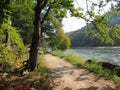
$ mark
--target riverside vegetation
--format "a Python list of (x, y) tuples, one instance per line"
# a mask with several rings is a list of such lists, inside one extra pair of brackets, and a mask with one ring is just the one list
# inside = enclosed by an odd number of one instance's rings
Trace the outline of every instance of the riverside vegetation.
[(55, 51), (53, 51), (52, 54), (53, 55), (57, 56), (64, 59), (68, 61), (74, 65), (75, 65), (82, 68), (88, 69), (89, 71), (93, 72), (99, 76), (102, 77), (106, 79), (112, 80), (118, 83), (120, 83), (120, 78), (117, 74), (115, 70), (111, 70), (106, 68), (106, 69), (102, 67), (102, 63), (98, 62), (98, 60), (93, 58), (92, 60), (91, 58), (91, 63), (88, 63), (85, 59), (78, 55), (72, 52), (69, 52), (66, 54), (63, 52), (59, 50)]

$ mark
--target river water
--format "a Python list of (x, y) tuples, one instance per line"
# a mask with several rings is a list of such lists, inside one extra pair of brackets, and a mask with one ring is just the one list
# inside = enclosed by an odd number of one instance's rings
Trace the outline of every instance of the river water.
[(95, 58), (96, 58), (102, 61), (108, 61), (112, 63), (119, 64), (120, 64), (120, 47), (80, 47), (78, 48), (73, 48), (69, 49), (76, 53), (80, 55), (86, 59)]

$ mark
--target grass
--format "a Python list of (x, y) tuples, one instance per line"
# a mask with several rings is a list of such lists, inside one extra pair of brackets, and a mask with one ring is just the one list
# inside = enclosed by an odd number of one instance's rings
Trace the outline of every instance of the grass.
[(84, 63), (84, 59), (78, 55), (72, 52), (67, 53), (69, 54), (65, 54), (61, 51), (60, 50), (52, 52), (52, 55), (59, 56), (57, 57), (63, 58), (68, 61), (75, 65), (79, 65), (78, 66)]
[(36, 71), (31, 72), (34, 74), (30, 74), (29, 77), (35, 80), (35, 84), (34, 87), (31, 88), (37, 90), (40, 89), (41, 86), (41, 89), (46, 90), (51, 90), (51, 87), (49, 81), (50, 83), (50, 73), (43, 60), (43, 56), (41, 55), (39, 55), (39, 60), (38, 58), (37, 66), (35, 70)]
[(119, 78), (114, 70), (104, 69), (102, 67), (102, 63), (96, 62), (99, 60), (95, 59), (92, 59), (92, 62), (90, 64), (85, 61), (84, 58), (83, 58), (80, 56), (72, 52), (71, 51), (66, 54), (59, 50), (55, 51), (53, 51), (52, 54), (53, 55), (57, 56), (66, 60), (70, 62), (74, 65), (84, 68), (92, 72), (93, 72), (101, 77), (104, 77), (106, 79), (112, 80), (118, 83), (120, 83), (120, 76)]

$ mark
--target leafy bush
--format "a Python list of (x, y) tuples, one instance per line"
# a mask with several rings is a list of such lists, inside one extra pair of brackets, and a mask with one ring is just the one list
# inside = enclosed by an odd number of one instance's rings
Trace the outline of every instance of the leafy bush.
[[(22, 53), (20, 54), (19, 51), (10, 49), (8, 49), (4, 46), (0, 45), (0, 62), (1, 64), (5, 64), (5, 66), (14, 67), (20, 67), (22, 65), (22, 61), (20, 56), (22, 55)], [(8, 71), (10, 69), (9, 67)]]

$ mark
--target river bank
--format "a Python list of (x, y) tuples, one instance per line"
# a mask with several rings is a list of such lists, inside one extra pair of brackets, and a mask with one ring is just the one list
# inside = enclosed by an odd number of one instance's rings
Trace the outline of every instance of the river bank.
[(86, 59), (96, 58), (97, 59), (100, 61), (105, 61), (116, 64), (120, 65), (120, 47), (77, 47), (75, 48), (71, 48), (65, 52), (69, 51), (67, 52), (71, 51), (78, 54), (79, 55), (85, 58)]
[(46, 64), (46, 65), (51, 72), (52, 84), (52, 88), (53, 86), (52, 90), (120, 90), (119, 84), (117, 84), (113, 81), (105, 79), (87, 70), (80, 67), (78, 67), (72, 64), (67, 61), (65, 61), (65, 60), (55, 56), (53, 56), (49, 54), (45, 54), (44, 56), (44, 60)]
[(105, 79), (109, 79), (114, 81), (118, 83), (120, 83), (120, 77), (117, 75), (115, 70), (105, 69), (102, 67), (102, 63), (98, 63), (97, 59), (92, 59), (91, 58), (92, 62), (91, 64), (87, 63), (86, 64), (86, 60), (78, 55), (72, 52), (65, 54), (61, 51), (54, 51), (52, 54), (61, 58), (66, 59), (64, 60), (68, 61), (74, 65), (76, 65), (76, 66), (84, 68), (92, 72), (93, 72), (101, 77), (104, 77)]

